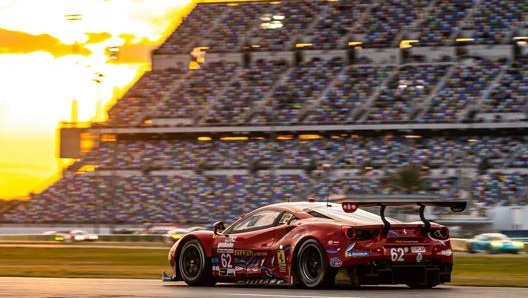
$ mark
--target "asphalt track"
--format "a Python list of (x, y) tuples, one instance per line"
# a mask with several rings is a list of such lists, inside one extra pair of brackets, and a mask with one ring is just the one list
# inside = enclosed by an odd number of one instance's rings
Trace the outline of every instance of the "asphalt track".
[(112, 298), (129, 297), (156, 297), (217, 298), (285, 298), (289, 297), (306, 298), (374, 298), (388, 297), (393, 298), (410, 298), (414, 297), (441, 298), (452, 297), (469, 298), (528, 297), (528, 288), (480, 287), (464, 287), (442, 286), (427, 290), (410, 289), (404, 286), (371, 286), (351, 289), (343, 288), (328, 290), (317, 290), (297, 289), (288, 287), (256, 286), (221, 284), (214, 287), (199, 288), (195, 287), (189, 287), (182, 282), (172, 283), (164, 283), (158, 280), (114, 279), (89, 279), (55, 278), (0, 277), (0, 297), (30, 297), (63, 298), (76, 297), (87, 298), (108, 297)]

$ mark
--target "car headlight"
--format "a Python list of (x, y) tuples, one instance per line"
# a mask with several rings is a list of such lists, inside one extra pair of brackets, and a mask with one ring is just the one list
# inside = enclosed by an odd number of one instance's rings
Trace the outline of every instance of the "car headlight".
[(514, 247), (519, 248), (524, 248), (524, 243), (519, 241), (513, 241), (512, 244)]
[(502, 246), (502, 242), (496, 241), (492, 241), (491, 244), (492, 247), (497, 248), (501, 247)]

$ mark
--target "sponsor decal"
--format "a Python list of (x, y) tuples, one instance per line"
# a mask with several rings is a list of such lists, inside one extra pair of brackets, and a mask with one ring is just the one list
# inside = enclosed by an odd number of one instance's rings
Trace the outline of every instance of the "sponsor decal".
[(223, 268), (233, 268), (233, 264), (234, 262), (232, 254), (221, 254), (220, 257), (220, 267)]
[(333, 246), (337, 246), (341, 243), (339, 241), (335, 240), (328, 240), (327, 244)]
[(219, 273), (220, 276), (234, 277), (236, 276), (236, 272), (234, 268), (220, 268)]
[(218, 248), (232, 248), (234, 247), (234, 243), (232, 242), (222, 242), (218, 244)]
[(235, 242), (237, 238), (237, 236), (235, 235), (230, 235), (225, 238), (225, 242)]
[(284, 250), (278, 250), (277, 253), (277, 258), (279, 266), (286, 266), (286, 262)]
[(279, 271), (282, 272), (286, 272), (286, 260), (284, 250), (278, 250), (277, 253), (277, 259), (279, 266)]
[(217, 249), (217, 253), (227, 253), (231, 254), (235, 252), (234, 251), (233, 249)]
[(338, 253), (340, 249), (338, 248), (334, 248), (336, 249), (327, 249), (326, 252), (332, 254)]
[(411, 252), (414, 253), (425, 253), (426, 251), (425, 247), (423, 246), (411, 246)]
[(352, 249), (353, 251), (353, 249), (356, 244), (356, 242), (354, 242), (349, 245), (347, 247), (345, 251), (348, 252), (350, 252)]
[(347, 246), (346, 250), (345, 251), (345, 257), (365, 257), (369, 256), (369, 251), (363, 250), (354, 250), (356, 243), (354, 242)]
[(251, 250), (234, 250), (234, 255), (237, 256), (245, 256), (249, 257), (253, 256), (253, 251)]
[(255, 252), (253, 252), (253, 256), (260, 257), (267, 256), (268, 254), (267, 252), (257, 251)]
[(418, 263), (422, 261), (423, 257), (424, 256), (420, 253), (418, 253), (416, 257), (416, 260)]
[(255, 272), (259, 272), (264, 262), (264, 259), (258, 258), (252, 258), (248, 260), (247, 265), (247, 271)]
[(276, 276), (270, 269), (266, 267), (262, 267), (261, 269), (261, 273), (262, 272), (268, 277), (272, 278), (276, 278)]
[(398, 232), (394, 230), (389, 230), (388, 233), (388, 235), (393, 236), (399, 236)]
[(345, 257), (368, 257), (369, 255), (369, 251), (349, 251), (345, 252)]
[(227, 276), (233, 277), (236, 276), (236, 272), (235, 269), (227, 269)]
[(213, 258), (215, 257), (211, 258), (211, 264), (214, 266), (219, 264), (218, 258)]
[(341, 259), (337, 257), (334, 257), (330, 259), (330, 265), (333, 267), (341, 267), (342, 265), (342, 261)]
[(236, 258), (234, 259), (235, 267), (238, 266), (245, 266), (247, 262), (247, 260), (242, 258)]

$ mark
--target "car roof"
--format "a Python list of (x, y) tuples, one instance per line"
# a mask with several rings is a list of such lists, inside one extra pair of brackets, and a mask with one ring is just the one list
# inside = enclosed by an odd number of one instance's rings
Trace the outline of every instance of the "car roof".
[(476, 236), (481, 236), (496, 237), (507, 237), (507, 235), (500, 233), (483, 233)]
[[(313, 210), (318, 212), (327, 213), (324, 211), (330, 208), (336, 211), (343, 211), (341, 203), (325, 202), (315, 202), (304, 201), (300, 202), (292, 202), (278, 203), (265, 206), (256, 210), (271, 209), (275, 208), (280, 209), (287, 210), (293, 213), (300, 212), (306, 212), (306, 209)], [(354, 213), (350, 213), (344, 216), (344, 211), (342, 216), (335, 217), (337, 213), (334, 213), (333, 219), (352, 224), (382, 224), (382, 221), (379, 215), (359, 208)], [(386, 218), (392, 223), (396, 223), (397, 221), (391, 218)]]
[(287, 202), (277, 203), (269, 205), (263, 207), (261, 208), (272, 207), (276, 207), (293, 211), (302, 211), (307, 208), (320, 208), (325, 207), (329, 205), (333, 207), (339, 207), (342, 205), (330, 202), (313, 202), (301, 201), (299, 202)]

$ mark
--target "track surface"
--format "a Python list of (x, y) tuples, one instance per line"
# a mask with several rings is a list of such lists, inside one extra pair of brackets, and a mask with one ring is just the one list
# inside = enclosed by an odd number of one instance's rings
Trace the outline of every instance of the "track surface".
[(214, 287), (204, 288), (188, 287), (183, 282), (173, 283), (163, 283), (157, 280), (109, 279), (83, 279), (49, 278), (0, 277), (0, 297), (45, 297), (52, 298), (87, 297), (91, 298), (102, 297), (118, 298), (123, 297), (176, 297), (199, 298), (203, 297), (212, 298), (285, 298), (289, 297), (308, 298), (389, 298), (403, 297), (408, 298), (417, 297), (438, 298), (455, 297), (466, 298), (528, 297), (528, 288), (459, 287), (441, 286), (428, 290), (412, 290), (402, 286), (372, 286), (355, 289), (316, 290), (295, 289), (286, 287), (256, 286), (248, 286), (221, 284)]

